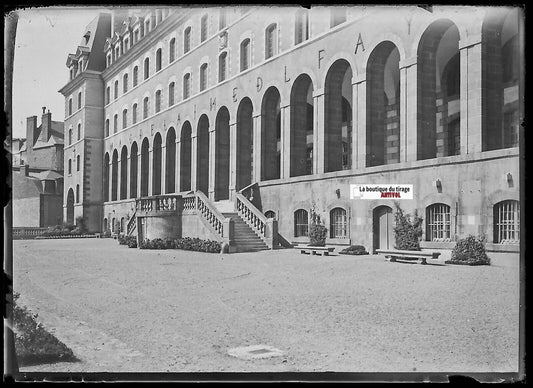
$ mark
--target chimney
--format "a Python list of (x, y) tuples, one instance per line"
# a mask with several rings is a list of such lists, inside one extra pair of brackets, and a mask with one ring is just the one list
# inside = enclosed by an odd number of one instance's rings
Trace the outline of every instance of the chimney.
[(38, 137), (37, 128), (37, 116), (31, 116), (27, 118), (26, 140), (27, 149), (32, 149), (34, 144), (36, 141)]
[(51, 134), (51, 113), (49, 109), (45, 114), (46, 107), (43, 107), (43, 113), (41, 123), (42, 121), (41, 127), (40, 140), (47, 143), (50, 138)]

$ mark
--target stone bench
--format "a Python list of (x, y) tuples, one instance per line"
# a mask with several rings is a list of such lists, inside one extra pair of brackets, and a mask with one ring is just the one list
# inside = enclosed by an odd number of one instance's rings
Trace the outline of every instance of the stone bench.
[(377, 249), (376, 253), (384, 255), (387, 259), (387, 260), (391, 262), (395, 262), (397, 258), (413, 258), (418, 259), (418, 264), (427, 264), (426, 259), (436, 259), (440, 256), (440, 252), (425, 252), (419, 251), (397, 250), (393, 250)]
[(294, 249), (300, 250), (301, 255), (302, 254), (306, 254), (311, 253), (312, 255), (316, 255), (318, 251), (319, 252), (325, 256), (328, 256), (330, 252), (333, 252), (335, 248), (333, 247), (323, 247), (303, 246), (295, 246)]

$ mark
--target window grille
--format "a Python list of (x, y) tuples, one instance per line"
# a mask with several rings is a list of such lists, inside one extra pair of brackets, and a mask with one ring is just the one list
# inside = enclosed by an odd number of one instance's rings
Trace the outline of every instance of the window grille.
[(519, 243), (520, 239), (520, 221), (519, 217), (520, 215), (519, 202), (514, 200), (508, 200), (497, 203), (494, 207), (494, 243)]
[(276, 216), (275, 212), (270, 210), (266, 212), (265, 213), (265, 217), (268, 218), (275, 218)]
[(450, 206), (443, 204), (432, 204), (427, 209), (427, 218), (426, 241), (450, 241), (451, 219)]
[(341, 208), (333, 208), (330, 213), (330, 238), (338, 238), (343, 239), (347, 238), (347, 217), (346, 210)]

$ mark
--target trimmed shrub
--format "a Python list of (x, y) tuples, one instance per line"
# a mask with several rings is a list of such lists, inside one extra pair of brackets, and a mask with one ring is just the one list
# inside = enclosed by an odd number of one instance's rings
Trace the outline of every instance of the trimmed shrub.
[(419, 251), (421, 250), (419, 241), (423, 233), (422, 226), (423, 218), (419, 216), (416, 210), (412, 218), (409, 214), (405, 214), (404, 212), (396, 202), (395, 204), (396, 209), (395, 216), (395, 224), (394, 231), (396, 244), (395, 249), (402, 250), (410, 250)]
[(477, 237), (470, 235), (467, 237), (459, 240), (452, 251), (451, 259), (444, 262), (450, 264), (477, 265), (490, 265), (490, 258), (487, 256), (483, 237)]
[(366, 250), (364, 246), (358, 245), (351, 245), (351, 246), (344, 249), (339, 252), (339, 253), (343, 254), (354, 255), (367, 255), (369, 254)]

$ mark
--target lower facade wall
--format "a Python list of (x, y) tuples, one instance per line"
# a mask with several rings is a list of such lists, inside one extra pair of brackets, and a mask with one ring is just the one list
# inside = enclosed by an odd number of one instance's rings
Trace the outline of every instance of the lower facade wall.
[[(262, 212), (274, 211), (278, 220), (278, 231), (285, 239), (294, 243), (309, 242), (307, 237), (295, 237), (294, 224), (294, 212), (299, 209), (310, 210), (313, 205), (328, 229), (328, 236), (330, 228), (330, 212), (333, 208), (340, 207), (346, 210), (348, 231), (345, 239), (327, 239), (329, 245), (363, 245), (371, 253), (376, 247), (376, 229), (375, 210), (381, 206), (387, 206), (392, 209), (392, 220), (394, 220), (395, 201), (407, 213), (412, 214), (416, 211), (424, 219), (422, 248), (428, 249), (451, 250), (456, 240), (470, 234), (475, 235), (485, 234), (488, 249), (493, 246), (493, 205), (502, 200), (519, 200), (519, 189), (518, 158), (515, 152), (505, 150), (494, 154), (497, 158), (473, 161), (468, 161), (467, 156), (447, 158), (442, 158), (442, 162), (415, 162), (411, 168), (399, 165), (380, 166), (366, 169), (365, 174), (332, 173), (315, 176), (292, 178), (282, 181), (259, 183)], [(413, 199), (398, 200), (386, 198), (372, 200), (350, 199), (350, 184), (413, 184)], [(451, 242), (438, 242), (426, 241), (426, 207), (436, 203), (443, 203), (451, 207)], [(519, 252), (519, 244), (509, 244), (506, 249), (510, 251)], [(509, 172), (515, 180), (511, 184), (506, 177)], [(435, 184), (438, 179), (441, 183), (440, 188)]]
[(137, 223), (139, 241), (143, 241), (147, 239), (152, 240), (159, 238), (164, 239), (175, 239), (180, 237), (182, 228), (179, 216), (159, 216), (149, 217), (142, 216), (144, 217), (138, 217)]

